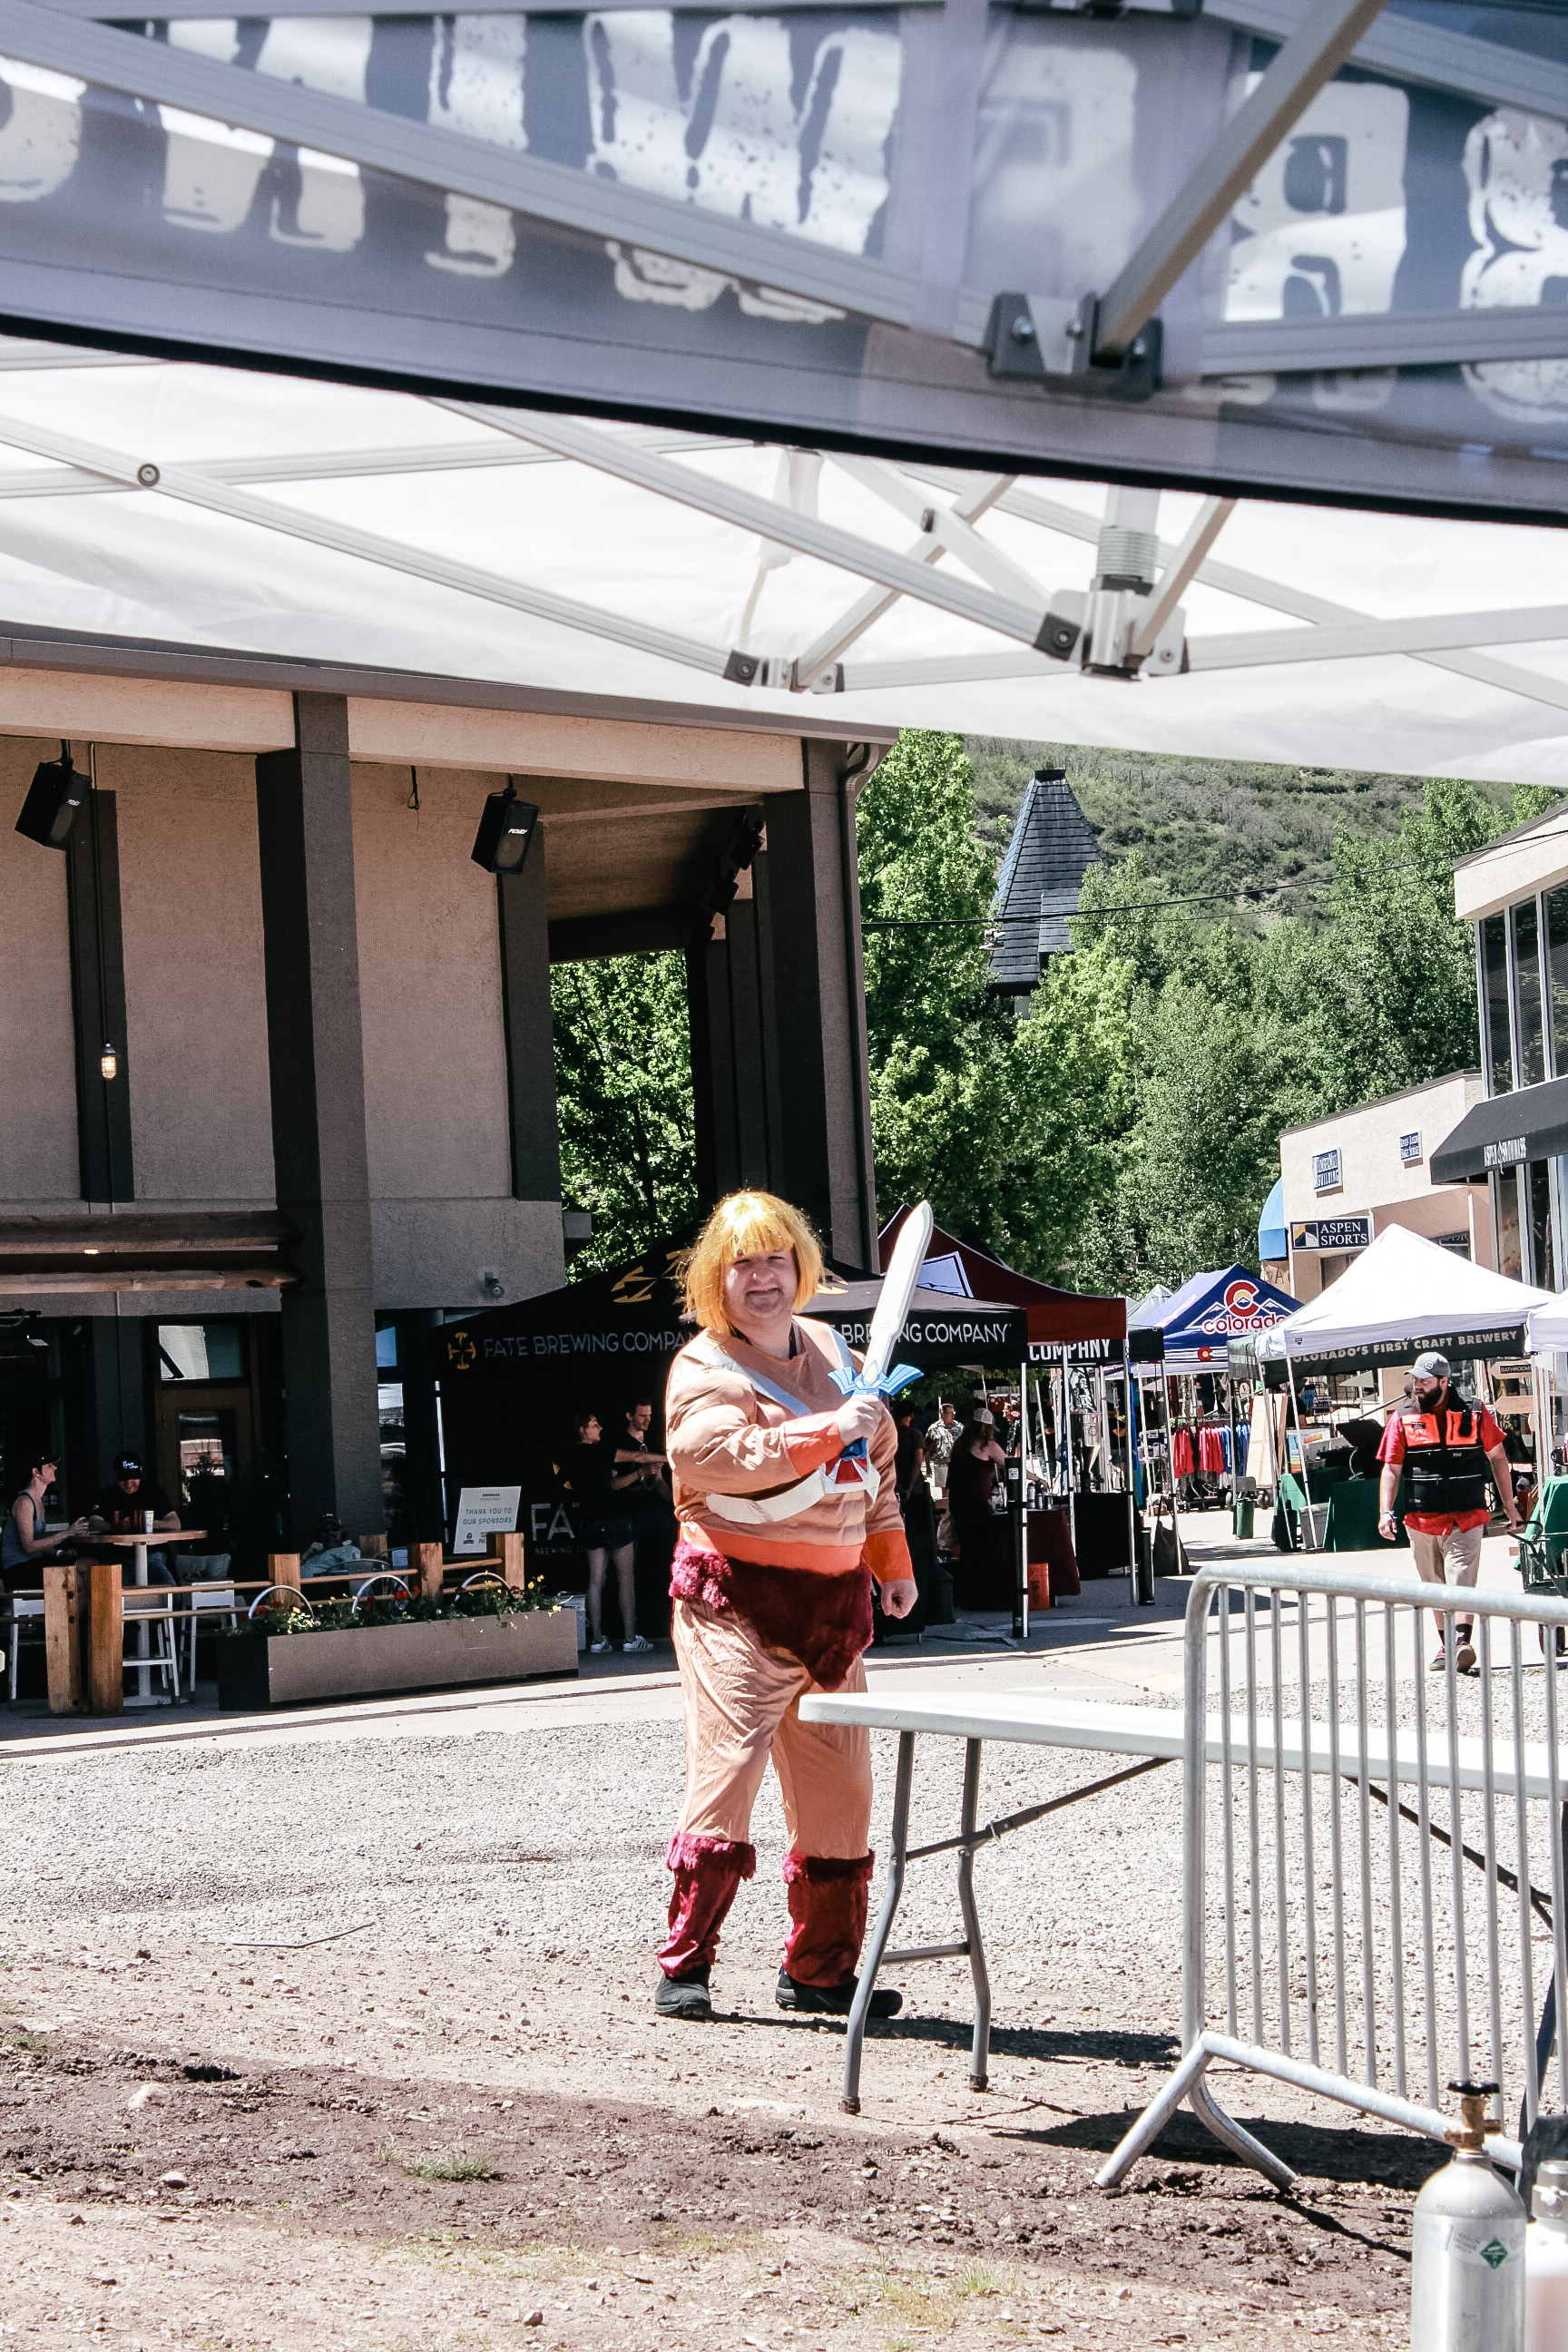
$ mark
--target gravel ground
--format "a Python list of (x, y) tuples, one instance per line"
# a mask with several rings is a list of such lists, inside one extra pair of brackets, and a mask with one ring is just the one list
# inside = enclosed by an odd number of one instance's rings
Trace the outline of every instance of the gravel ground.
[[(678, 1724), (542, 1731), (521, 1739), (495, 1734), (220, 1749), (195, 1745), (13, 1768), (0, 1908), (17, 1928), (113, 1927), (132, 1948), (147, 1937), (300, 1940), (374, 1921), (372, 1942), (405, 1953), (426, 1945), (468, 1953), (504, 1945), (537, 1956), (650, 1955), (659, 1937), (668, 1885), (663, 1853), (679, 1803), (683, 1758)], [(1031, 1971), (1043, 1948), (1078, 1952), (1087, 1979), (1148, 1970), (1144, 1990), (1169, 2011), (1168, 1969), (1149, 1948), (1151, 1932), (1179, 1950), (1180, 1773), (1173, 1768), (1064, 1816), (984, 1858), (985, 1935), (1000, 1963)], [(776, 1948), (784, 1927), (782, 1812), (771, 1774), (756, 1811), (757, 1877), (739, 1896), (724, 1948), (752, 1960)], [(1104, 1770), (1093, 1759), (995, 1749), (987, 1756), (982, 1804), (1001, 1813)], [(912, 1835), (939, 1837), (955, 1827), (963, 1750), (957, 1742), (929, 1742), (919, 1756)], [(950, 1870), (938, 1863), (912, 1870), (899, 1938), (950, 1940), (954, 1913)], [(896, 1739), (873, 1734), (878, 1801), (872, 1842), (884, 1843)]]
[[(1225, 2095), (1300, 2168), (1300, 2191), (1281, 2200), (1184, 2122), (1114, 2201), (1091, 2189), (1092, 2170), (1169, 2068), (1179, 2010), (1180, 1781), (1175, 1767), (1067, 1812), (983, 1855), (976, 1869), (996, 1998), (990, 2092), (967, 2088), (968, 1979), (962, 1961), (906, 1970), (907, 2013), (868, 2043), (860, 2118), (838, 2115), (839, 2028), (783, 2017), (771, 1996), (783, 1928), (782, 1822), (771, 1780), (757, 1809), (758, 1875), (737, 1903), (715, 1987), (722, 2016), (703, 2029), (655, 2022), (649, 2000), (682, 1762), (678, 1725), (647, 1721), (567, 1728), (128, 1749), (10, 1766), (0, 1920), (0, 2232), (13, 2240), (6, 2333), (25, 2343), (428, 2352), (529, 2344), (902, 2352), (1049, 2337), (1064, 2352), (1138, 2342), (1272, 2346), (1308, 2331), (1377, 2347), (1403, 2333), (1409, 2197), (1434, 2160), (1426, 2147), (1245, 2080)], [(987, 1759), (982, 1806), (999, 1813), (1103, 1772), (1104, 1759), (998, 1751)], [(953, 1828), (962, 1749), (934, 1741), (920, 1755), (915, 1836)], [(957, 1929), (947, 1864), (916, 1867), (899, 1938), (948, 1940)], [(890, 1796), (893, 1740), (877, 1736), (879, 1840)]]

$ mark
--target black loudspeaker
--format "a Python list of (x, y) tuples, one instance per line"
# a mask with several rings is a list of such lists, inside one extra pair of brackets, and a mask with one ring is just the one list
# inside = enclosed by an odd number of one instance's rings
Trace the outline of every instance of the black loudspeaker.
[(502, 874), (521, 870), (540, 813), (538, 807), (516, 798), (510, 784), (505, 792), (488, 795), (471, 854), (472, 860), (489, 871)]
[(40, 764), (36, 772), (16, 825), (16, 832), (43, 845), (64, 848), (78, 812), (89, 790), (89, 779), (75, 772), (64, 745), (59, 761)]

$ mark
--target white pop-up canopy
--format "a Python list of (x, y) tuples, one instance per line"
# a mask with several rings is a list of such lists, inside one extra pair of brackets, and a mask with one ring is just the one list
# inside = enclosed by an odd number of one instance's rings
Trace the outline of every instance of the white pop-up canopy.
[(1520, 1352), (1527, 1319), (1534, 1310), (1555, 1303), (1552, 1294), (1479, 1266), (1400, 1225), (1384, 1230), (1333, 1284), (1258, 1339), (1257, 1354), (1264, 1361), (1288, 1357), (1295, 1364), (1341, 1370), (1410, 1363), (1417, 1353), (1429, 1349), (1463, 1358)]
[[(1568, 630), (1560, 530), (1131, 490), (726, 439), (0, 339), (0, 627), (26, 663), (25, 639), (41, 630), (345, 666), (377, 665), (456, 679), (824, 720), (840, 728), (909, 726), (1330, 768), (1560, 782), (1568, 769)], [(1148, 589), (1091, 593), (1093, 579), (1129, 562), (1147, 570)]]
[(1568, 1349), (1568, 1293), (1552, 1297), (1546, 1305), (1533, 1311), (1528, 1319), (1526, 1350), (1532, 1355)]

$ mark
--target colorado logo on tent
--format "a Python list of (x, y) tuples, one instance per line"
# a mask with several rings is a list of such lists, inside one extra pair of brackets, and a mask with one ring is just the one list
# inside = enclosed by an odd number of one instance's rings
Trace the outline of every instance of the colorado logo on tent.
[(1197, 1328), (1215, 1334), (1239, 1336), (1268, 1328), (1292, 1311), (1280, 1297), (1276, 1302), (1260, 1297), (1258, 1281), (1246, 1276), (1226, 1283), (1222, 1300), (1200, 1319)]
[(1225, 1344), (1229, 1339), (1260, 1335), (1292, 1313), (1296, 1304), (1285, 1292), (1238, 1265), (1194, 1275), (1173, 1296), (1161, 1301), (1152, 1297), (1129, 1318), (1129, 1349), (1133, 1361), (1163, 1361), (1171, 1369), (1195, 1369), (1225, 1363)]

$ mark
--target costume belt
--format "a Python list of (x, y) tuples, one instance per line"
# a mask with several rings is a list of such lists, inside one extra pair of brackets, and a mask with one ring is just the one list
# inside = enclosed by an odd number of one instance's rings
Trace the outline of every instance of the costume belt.
[[(820, 1500), (847, 1487), (862, 1491), (868, 1506), (877, 1498), (881, 1476), (864, 1453), (858, 1459), (846, 1453), (831, 1463), (818, 1466), (804, 1479), (773, 1494), (757, 1497), (710, 1493), (703, 1497), (709, 1510), (735, 1525), (761, 1525), (795, 1518)], [(700, 1360), (739, 1372), (762, 1394), (799, 1418), (811, 1418), (811, 1408), (766, 1377), (721, 1351), (702, 1355)], [(840, 1358), (840, 1374), (855, 1379), (854, 1360), (841, 1335), (831, 1326), (826, 1327)]]

